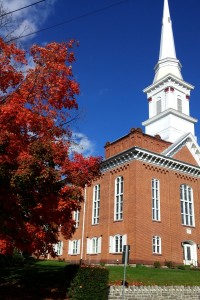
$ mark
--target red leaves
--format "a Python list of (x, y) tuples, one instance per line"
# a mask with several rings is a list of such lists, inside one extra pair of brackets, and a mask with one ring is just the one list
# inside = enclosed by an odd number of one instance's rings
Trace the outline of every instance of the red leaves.
[(0, 101), (0, 253), (11, 252), (15, 248), (32, 253), (36, 251), (52, 250), (51, 245), (56, 242), (58, 238), (60, 225), (62, 224), (61, 230), (65, 237), (69, 238), (75, 229), (72, 212), (80, 207), (80, 203), (83, 199), (81, 189), (99, 175), (100, 158), (89, 157), (85, 158), (81, 155), (75, 153), (72, 159), (69, 151), (71, 134), (68, 126), (64, 126), (70, 119), (69, 111), (78, 108), (75, 96), (79, 94), (79, 85), (73, 78), (71, 63), (75, 60), (74, 55), (71, 51), (74, 41), (67, 43), (52, 43), (42, 47), (35, 45), (30, 50), (35, 66), (23, 75), (19, 66), (23, 68), (26, 64), (24, 51), (20, 50), (14, 44), (8, 45), (0, 38), (0, 88), (3, 93), (7, 92), (6, 96), (1, 96)]

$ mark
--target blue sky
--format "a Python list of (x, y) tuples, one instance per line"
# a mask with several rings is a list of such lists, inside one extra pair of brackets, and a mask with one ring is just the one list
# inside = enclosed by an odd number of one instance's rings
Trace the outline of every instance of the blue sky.
[[(115, 140), (126, 134), (134, 127), (142, 127), (141, 123), (148, 118), (148, 105), (146, 95), (141, 91), (153, 82), (154, 74), (153, 68), (158, 61), (163, 4), (163, 0), (127, 0), (120, 4), (111, 7), (94, 14), (80, 18), (53, 29), (36, 34), (24, 40), (23, 45), (27, 47), (34, 43), (42, 44), (54, 41), (60, 42), (74, 38), (80, 42), (80, 46), (75, 50), (76, 62), (73, 67), (75, 77), (80, 84), (81, 92), (78, 100), (81, 116), (79, 120), (75, 123), (73, 128), (85, 149), (87, 154), (99, 155), (104, 156), (104, 146), (106, 142)], [(200, 119), (199, 99), (200, 101), (200, 17), (200, 0), (185, 1), (181, 0), (169, 0), (177, 57), (183, 66), (182, 73), (184, 80), (195, 86), (195, 90), (191, 93), (190, 106), (191, 116)], [(32, 29), (37, 30), (63, 22), (106, 7), (119, 2), (120, 0), (48, 0), (35, 6), (13, 14), (13, 18), (26, 22)], [(36, 2), (36, 0), (6, 0), (7, 10), (15, 9)], [(196, 124), (195, 131), (200, 142), (200, 121)]]

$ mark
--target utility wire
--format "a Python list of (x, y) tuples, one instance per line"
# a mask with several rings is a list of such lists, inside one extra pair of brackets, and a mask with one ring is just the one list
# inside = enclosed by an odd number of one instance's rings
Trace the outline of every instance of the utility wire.
[(44, 31), (49, 30), (56, 27), (61, 26), (68, 23), (81, 19), (85, 17), (93, 15), (101, 12), (126, 2), (130, 0), (123, 0), (118, 2), (117, 2), (102, 8), (86, 13), (70, 19), (45, 28), (35, 31), (19, 37), (14, 38), (8, 41), (9, 42), (11, 42), (28, 36), (39, 33)]
[(0, 17), (3, 17), (14, 12), (19, 11), (24, 9), (35, 5), (42, 2), (46, 1), (47, 0), (42, 0), (37, 2), (36, 2), (26, 6), (20, 8), (9, 12), (3, 13), (5, 14), (0, 15)]

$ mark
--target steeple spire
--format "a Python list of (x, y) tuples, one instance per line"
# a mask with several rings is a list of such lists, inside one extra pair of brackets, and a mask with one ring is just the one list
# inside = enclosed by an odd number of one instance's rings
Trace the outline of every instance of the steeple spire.
[(163, 16), (162, 25), (159, 60), (155, 68), (155, 75), (153, 84), (147, 87), (144, 91), (147, 95), (149, 106), (149, 119), (143, 122), (142, 125), (145, 126), (145, 133), (152, 135), (160, 135), (161, 138), (167, 141), (175, 142), (185, 135), (190, 133), (195, 137), (194, 125), (197, 121), (196, 119), (190, 116), (190, 107), (189, 100), (191, 91), (194, 87), (190, 84), (184, 81), (181, 74), (181, 65), (179, 61), (176, 57), (175, 45), (174, 40), (169, 8), (168, 0), (164, 0)]
[(159, 60), (167, 58), (172, 58), (176, 59), (176, 54), (174, 40), (172, 26), (172, 22), (170, 17), (170, 13), (169, 9), (168, 0), (164, 0), (163, 18), (162, 23), (161, 41), (160, 46), (160, 51)]
[(154, 82), (158, 81), (159, 80), (169, 74), (170, 74), (174, 75), (180, 79), (182, 79), (181, 70), (181, 65), (179, 61), (176, 57), (176, 53), (174, 39), (173, 35), (172, 22), (170, 16), (170, 14), (168, 0), (164, 0), (163, 16), (162, 25), (161, 37), (160, 48), (159, 60), (155, 68), (155, 75)]

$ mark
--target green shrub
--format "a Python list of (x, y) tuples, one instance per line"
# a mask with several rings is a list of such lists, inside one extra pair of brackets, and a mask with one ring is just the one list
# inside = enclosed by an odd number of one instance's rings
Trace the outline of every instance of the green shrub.
[(67, 287), (70, 287), (70, 285), (77, 273), (80, 267), (80, 265), (74, 264), (68, 264), (70, 265), (66, 265), (64, 269), (65, 275), (65, 279), (67, 283)]
[(173, 269), (175, 267), (173, 262), (171, 261), (165, 261), (165, 267), (166, 265), (169, 269)]
[(178, 264), (177, 269), (184, 270), (186, 269), (185, 266), (186, 265), (179, 265)]
[(71, 286), (68, 293), (69, 299), (76, 300), (107, 300), (108, 298), (108, 270), (104, 268), (100, 267), (92, 267), (82, 266), (84, 267), (80, 267), (74, 279), (71, 284)]
[(154, 263), (154, 267), (157, 268), (161, 268), (161, 263), (159, 261), (155, 261)]

